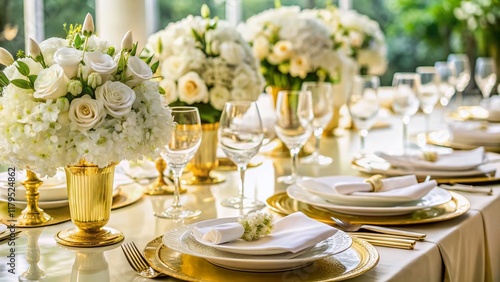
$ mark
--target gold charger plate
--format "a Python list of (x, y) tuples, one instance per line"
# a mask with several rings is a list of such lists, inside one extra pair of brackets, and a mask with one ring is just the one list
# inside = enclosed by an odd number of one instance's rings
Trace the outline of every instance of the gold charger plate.
[(143, 193), (144, 189), (140, 184), (136, 183), (131, 183), (129, 184), (119, 186), (120, 192), (117, 196), (113, 197), (112, 207), (111, 207), (113, 211), (113, 209), (117, 209), (130, 205), (138, 201), (143, 197)]
[[(303, 268), (287, 271), (267, 273), (262, 273), (238, 271), (228, 269), (216, 266), (201, 258), (176, 252), (170, 249), (162, 244), (162, 235), (149, 242), (144, 249), (144, 254), (150, 265), (156, 270), (160, 272), (176, 278), (188, 281), (228, 281), (228, 279), (235, 281), (270, 282), (287, 280), (300, 281), (321, 282), (340, 281), (352, 278), (367, 272), (377, 265), (379, 259), (379, 255), (376, 249), (372, 245), (361, 239), (353, 237), (353, 244), (347, 251), (317, 261)], [(354, 260), (352, 258), (353, 252), (358, 258)]]
[(297, 211), (301, 211), (310, 217), (327, 224), (334, 224), (330, 217), (336, 217), (356, 224), (361, 223), (365, 224), (388, 225), (406, 225), (445, 221), (459, 216), (466, 213), (470, 208), (470, 201), (464, 196), (454, 192), (450, 192), (452, 199), (447, 203), (433, 207), (415, 211), (409, 214), (394, 216), (367, 216), (349, 215), (332, 211), (325, 208), (318, 207), (295, 200), (289, 197), (286, 192), (282, 192), (269, 197), (266, 201), (268, 208), (273, 211), (283, 215), (287, 215)]
[[(427, 139), (427, 143), (432, 145), (460, 150), (469, 150), (474, 149), (480, 147), (479, 145), (473, 145), (454, 142), (451, 140), (451, 136), (449, 130), (439, 130), (430, 132)], [(486, 151), (500, 153), (500, 146), (489, 146), (483, 145)]]

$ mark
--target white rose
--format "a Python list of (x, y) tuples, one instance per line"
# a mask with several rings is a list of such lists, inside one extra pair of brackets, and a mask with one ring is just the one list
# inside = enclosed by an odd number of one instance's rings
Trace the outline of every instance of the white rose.
[(173, 79), (177, 79), (181, 76), (188, 70), (187, 66), (187, 62), (180, 57), (176, 56), (173, 56), (168, 58), (161, 63), (162, 68), (161, 69), (161, 73), (163, 77), (167, 77)]
[(189, 104), (192, 104), (196, 102), (207, 102), (208, 98), (208, 90), (206, 84), (196, 72), (189, 72), (181, 77), (178, 82), (178, 92), (180, 100)]
[(220, 46), (220, 54), (222, 58), (232, 65), (236, 65), (240, 63), (242, 60), (245, 54), (244, 55), (244, 51), (242, 48), (238, 43), (234, 42), (223, 42)]
[(103, 122), (106, 115), (102, 102), (91, 98), (89, 95), (85, 95), (80, 98), (74, 99), (71, 103), (68, 115), (71, 126), (75, 128), (80, 131), (87, 131), (93, 128), (96, 128)]
[(159, 82), (159, 86), (165, 91), (164, 98), (164, 104), (167, 105), (177, 100), (178, 98), (176, 86), (175, 81), (168, 79), (164, 79)]
[(86, 52), (84, 60), (85, 64), (89, 67), (94, 71), (98, 73), (102, 76), (103, 81), (107, 80), (109, 76), (115, 72), (117, 68), (117, 64), (111, 56), (102, 53), (98, 51), (92, 52)]
[(151, 68), (144, 61), (139, 58), (134, 56), (129, 58), (127, 64), (126, 74), (127, 80), (126, 84), (133, 87), (142, 82), (151, 79), (153, 75)]
[(55, 52), (54, 57), (54, 61), (58, 64), (63, 68), (65, 73), (68, 78), (73, 78), (77, 75), (78, 69), (82, 56), (82, 51), (72, 48), (66, 47), (59, 49)]
[(264, 59), (269, 53), (270, 44), (266, 37), (261, 36), (257, 36), (253, 42), (253, 47), (252, 45), (254, 55), (260, 60)]
[(118, 118), (127, 115), (131, 110), (133, 103), (135, 102), (136, 96), (135, 92), (128, 86), (118, 81), (110, 82), (112, 81), (108, 81), (96, 89), (95, 93), (96, 95), (96, 100), (100, 101), (103, 105), (107, 112), (113, 117)]
[(284, 40), (279, 40), (281, 41), (276, 42), (274, 46), (273, 47), (273, 53), (279, 61), (280, 62), (281, 62), (288, 59), (292, 54), (292, 43), (288, 41)]
[(226, 102), (231, 98), (231, 94), (227, 88), (218, 86), (214, 86), (210, 91), (210, 105), (216, 109), (217, 110), (222, 110)]
[(18, 79), (26, 79), (26, 77), (19, 72), (17, 68), (18, 67), (18, 63), (16, 62), (20, 61), (28, 65), (30, 71), (30, 75), (38, 75), (43, 68), (41, 64), (34, 61), (33, 59), (29, 58), (21, 58), (16, 61), (12, 64), (7, 67), (3, 70), (5, 75), (6, 75), (9, 80)]
[(43, 70), (39, 73), (34, 85), (35, 90), (34, 95), (35, 98), (50, 99), (56, 99), (63, 96), (67, 94), (67, 88), (68, 78), (65, 76), (64, 71), (61, 66), (55, 64), (48, 68)]
[(304, 56), (294, 56), (290, 61), (290, 75), (295, 77), (299, 77), (303, 79), (306, 77), (309, 71), (310, 67), (310, 63), (306, 57)]

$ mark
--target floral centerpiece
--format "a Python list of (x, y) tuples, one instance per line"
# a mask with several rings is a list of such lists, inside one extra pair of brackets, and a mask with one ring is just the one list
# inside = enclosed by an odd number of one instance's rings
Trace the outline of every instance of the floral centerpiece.
[(300, 89), (302, 82), (307, 81), (337, 81), (341, 65), (340, 53), (334, 50), (333, 42), (330, 38), (331, 32), (326, 25), (317, 18), (309, 16), (301, 11), (299, 7), (293, 6), (287, 7), (283, 6), (278, 8), (267, 10), (251, 17), (243, 24), (238, 27), (245, 39), (251, 44), (254, 54), (260, 61), (261, 70), (267, 82), (271, 86), (288, 89)]
[(226, 101), (233, 100), (256, 100), (263, 90), (264, 82), (258, 68), (257, 62), (252, 54), (251, 49), (234, 27), (227, 21), (209, 18), (210, 13), (207, 6), (202, 6), (202, 17), (191, 15), (177, 22), (171, 23), (164, 29), (150, 36), (148, 40), (147, 49), (155, 54), (154, 58), (160, 61), (159, 72), (161, 76), (160, 85), (165, 91), (166, 103), (172, 106), (190, 105), (198, 107), (202, 123), (213, 123), (219, 121), (222, 109)]
[(18, 52), (18, 59), (14, 61), (5, 49), (0, 50), (0, 59), (7, 67), (0, 74), (1, 97), (0, 104), (0, 163), (11, 164), (18, 168), (29, 169), (43, 176), (53, 176), (58, 168), (76, 164), (83, 159), (100, 167), (105, 167), (111, 163), (126, 159), (136, 160), (146, 156), (153, 156), (157, 148), (168, 143), (173, 126), (173, 122), (170, 110), (162, 106), (162, 99), (157, 82), (151, 80), (154, 69), (137, 56), (137, 45), (133, 43), (130, 32), (125, 36), (120, 51), (95, 35), (91, 15), (87, 15), (84, 25), (70, 26), (66, 38), (50, 38), (38, 44), (31, 39), (29, 55)]
[(347, 56), (355, 60), (361, 74), (381, 75), (386, 71), (387, 65), (387, 47), (385, 41), (384, 35), (380, 28), (379, 24), (365, 15), (360, 14), (354, 10), (341, 11), (336, 6), (331, 6), (325, 9), (320, 9), (304, 10), (303, 12), (312, 17), (316, 17), (326, 24), (330, 30), (331, 36), (335, 49), (339, 50)]

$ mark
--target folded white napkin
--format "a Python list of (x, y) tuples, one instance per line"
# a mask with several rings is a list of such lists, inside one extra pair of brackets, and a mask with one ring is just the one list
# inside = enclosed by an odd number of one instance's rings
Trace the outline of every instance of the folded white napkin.
[(494, 96), (487, 99), (486, 99), (481, 102), (481, 106), (485, 108), (488, 112), (488, 120), (493, 121), (500, 121), (500, 96)]
[(434, 162), (425, 160), (422, 155), (392, 155), (381, 152), (377, 152), (376, 155), (382, 158), (395, 167), (399, 167), (410, 168), (416, 170), (427, 170), (446, 171), (469, 170), (475, 168), (483, 163), (484, 163), (485, 155), (483, 146), (473, 150), (454, 151), (446, 154), (439, 154)]
[(403, 196), (408, 198), (417, 200), (424, 196), (438, 184), (435, 180), (418, 183), (417, 178), (413, 175), (406, 175), (404, 176), (400, 176), (382, 179), (382, 186), (378, 192), (374, 192), (371, 184), (363, 182), (354, 182), (350, 183), (342, 182), (335, 183), (332, 188), (337, 193), (342, 195), (365, 196), (369, 197), (374, 196), (378, 197), (385, 196), (399, 197)]
[(457, 122), (450, 122), (448, 125), (452, 138), (452, 142), (481, 146), (500, 146), (500, 124), (488, 123), (476, 121), (471, 121), (461, 122), (455, 121)]
[(154, 161), (147, 160), (143, 160), (137, 162), (123, 161), (118, 166), (129, 176), (136, 179), (154, 178), (158, 177), (158, 172), (156, 168), (156, 165)]
[(244, 227), (237, 222), (232, 222), (230, 223), (226, 223), (208, 227), (193, 227), (193, 233), (197, 238), (201, 238), (204, 241), (214, 244), (220, 244), (228, 242), (239, 239), (244, 233)]
[[(313, 246), (322, 241), (334, 235), (339, 230), (326, 224), (319, 222), (308, 217), (301, 212), (297, 212), (276, 221), (272, 232), (268, 235), (254, 241), (235, 240), (222, 244), (227, 250), (236, 249), (250, 251), (258, 251), (273, 250), (272, 254), (277, 250), (295, 253)], [(208, 227), (208, 230), (219, 229), (220, 225)], [(193, 234), (198, 240), (197, 234)], [(212, 243), (204, 241), (209, 245)]]

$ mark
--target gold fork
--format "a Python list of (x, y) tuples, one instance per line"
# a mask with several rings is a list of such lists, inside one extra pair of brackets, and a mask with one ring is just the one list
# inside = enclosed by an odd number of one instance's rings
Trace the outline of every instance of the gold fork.
[(121, 247), (124, 254), (127, 260), (134, 271), (138, 274), (143, 277), (150, 278), (154, 278), (164, 274), (153, 269), (141, 253), (136, 246), (134, 242), (129, 243), (124, 243)]

